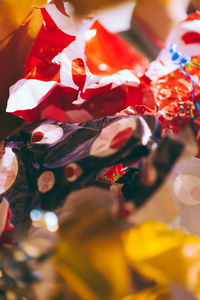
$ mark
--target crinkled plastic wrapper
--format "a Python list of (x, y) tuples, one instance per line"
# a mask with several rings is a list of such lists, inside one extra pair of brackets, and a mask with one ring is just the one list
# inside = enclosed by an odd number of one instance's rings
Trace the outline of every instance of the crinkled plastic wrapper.
[[(1, 198), (6, 197), (10, 203), (11, 208), (13, 212), (14, 223), (27, 219), (30, 209), (36, 207), (41, 207), (45, 209), (53, 209), (61, 205), (68, 194), (75, 189), (79, 189), (92, 184), (96, 178), (98, 174), (106, 168), (111, 167), (120, 163), (129, 164), (133, 161), (137, 161), (153, 152), (155, 157), (153, 163), (158, 173), (156, 180), (153, 184), (145, 188), (140, 181), (140, 176), (133, 176), (132, 172), (126, 174), (126, 179), (127, 183), (124, 187), (125, 191), (131, 184), (137, 186), (131, 197), (136, 206), (142, 205), (153, 192), (160, 186), (171, 167), (180, 155), (183, 149), (183, 144), (180, 142), (168, 137), (160, 141), (160, 126), (156, 119), (152, 116), (140, 117), (129, 116), (123, 117), (108, 117), (87, 122), (77, 125), (49, 120), (38, 122), (28, 126), (21, 130), (18, 134), (11, 137), (5, 142), (5, 163), (10, 164), (7, 173), (3, 176), (1, 184)], [(125, 192), (125, 197), (130, 198), (130, 195)], [(155, 150), (155, 144), (159, 147)], [(168, 154), (168, 159), (166, 156), (166, 150)]]
[[(195, 295), (199, 296), (199, 238), (171, 230), (162, 224), (148, 223), (138, 226), (148, 210), (155, 213), (156, 208), (149, 205), (152, 198), (157, 198), (157, 209), (167, 216), (168, 211), (162, 210), (162, 202), (168, 200), (170, 188), (166, 188), (166, 179), (172, 167), (183, 152), (184, 144), (177, 137), (164, 135), (172, 130), (179, 135), (185, 125), (192, 127), (197, 139), (199, 122), (198, 109), (199, 85), (199, 13), (194, 14), (176, 27), (169, 37), (166, 47), (155, 62), (147, 68), (146, 60), (117, 36), (109, 32), (96, 20), (87, 17), (78, 27), (71, 5), (65, 2), (59, 6), (52, 2), (40, 9), (44, 22), (26, 62), (23, 78), (10, 88), (7, 111), (34, 123), (23, 128), (19, 133), (5, 140), (5, 151), (0, 161), (1, 180), (0, 185), (1, 205), (5, 203), (5, 197), (10, 204), (13, 223), (19, 227), (30, 220), (29, 215), (32, 208), (52, 209), (61, 208), (68, 195), (66, 203), (70, 202), (71, 192), (80, 189), (80, 201), (73, 213), (69, 211), (68, 219), (60, 231), (60, 239), (56, 253), (56, 269), (76, 294), (87, 300), (116, 299), (173, 299), (178, 292), (191, 298)], [(98, 182), (107, 168), (111, 174), (111, 179), (116, 198), (108, 197), (109, 203), (118, 201), (119, 214), (102, 212), (106, 206), (103, 191), (99, 192), (99, 197), (103, 196), (96, 210), (91, 208), (92, 203), (82, 201), (82, 189), (91, 185), (102, 184), (106, 190), (110, 188), (109, 182)], [(199, 184), (193, 177), (181, 177), (174, 168), (171, 179), (177, 176), (175, 184), (171, 188), (177, 199), (188, 204), (179, 188), (189, 185), (192, 191), (187, 199), (192, 200), (192, 205), (196, 206)], [(169, 49), (174, 42), (183, 57), (189, 55), (192, 60), (181, 70), (180, 65), (173, 61)], [(125, 215), (123, 203), (132, 204), (135, 228), (127, 230), (129, 218), (121, 218), (123, 230), (121, 228), (120, 217)], [(184, 207), (180, 213), (179, 220), (184, 227), (188, 209)], [(2, 231), (9, 227), (4, 219)], [(193, 226), (185, 226), (195, 232), (195, 221)], [(194, 92), (192, 76), (197, 84)], [(118, 116), (110, 116), (122, 111)]]
[[(60, 7), (51, 3), (41, 9), (42, 14), (45, 22), (27, 59), (23, 78), (10, 88), (10, 95), (8, 102), (7, 111), (23, 118), (29, 121), (33, 121), (48, 118), (75, 123), (114, 114), (131, 106), (134, 114), (153, 114), (159, 118), (164, 130), (172, 130), (177, 134), (183, 126), (196, 126), (196, 135), (198, 135), (198, 118), (199, 110), (194, 100), (198, 103), (199, 91), (199, 44), (198, 40), (199, 28), (199, 12), (195, 13), (176, 26), (169, 36), (166, 42), (166, 48), (162, 50), (158, 58), (147, 68), (146, 60), (127, 44), (114, 34), (110, 33), (96, 20), (90, 18), (83, 20), (78, 27), (71, 5), (65, 3)], [(169, 49), (174, 43), (180, 56), (178, 61), (173, 59)], [(189, 55), (191, 59), (181, 72), (179, 61)], [(191, 75), (194, 79), (196, 86), (193, 97), (193, 84)]]
[[(179, 296), (186, 297), (185, 299), (195, 299), (199, 298), (199, 279), (197, 275), (199, 271), (199, 238), (194, 236), (188, 235), (181, 232), (170, 230), (165, 225), (157, 223), (147, 223), (132, 230), (124, 235), (124, 241), (125, 251), (129, 261), (136, 269), (148, 278), (160, 284), (160, 288), (147, 289), (146, 291), (141, 293), (139, 299), (149, 299), (148, 296), (159, 297), (154, 299), (173, 299)], [(166, 295), (172, 295), (168, 298), (163, 297)], [(139, 246), (140, 251), (137, 250)]]
[[(61, 226), (59, 234), (60, 238), (56, 254), (56, 267), (59, 273), (62, 277), (69, 285), (68, 293), (71, 288), (77, 296), (83, 299), (116, 299), (131, 300), (139, 299), (143, 300), (152, 299), (165, 300), (174, 299), (197, 299), (199, 296), (199, 246), (200, 238), (170, 229), (165, 225), (158, 223), (148, 222), (134, 228), (128, 229), (127, 224), (116, 219), (111, 212), (112, 201), (109, 194), (105, 192), (101, 194), (99, 189), (86, 189), (77, 193), (72, 193), (68, 198), (65, 204), (65, 209), (67, 213), (67, 217)], [(91, 201), (93, 198), (93, 192), (97, 194), (95, 201)]]
[[(177, 132), (182, 127), (191, 123), (191, 119), (195, 117), (194, 124), (198, 125), (199, 121), (198, 119), (199, 111), (198, 107), (199, 97), (200, 67), (199, 63), (200, 51), (199, 37), (200, 33), (200, 15), (198, 11), (197, 12), (189, 16), (174, 28), (167, 39), (165, 49), (163, 49), (156, 60), (151, 63), (146, 74), (151, 81), (152, 89), (160, 117), (160, 119), (164, 127), (170, 128)], [(180, 64), (182, 59), (186, 60), (182, 70)], [(173, 45), (175, 52), (171, 54), (170, 50)], [(193, 102), (197, 100), (197, 105)]]
[(34, 121), (46, 118), (52, 118), (60, 121), (79, 122), (108, 115), (112, 115), (126, 107), (129, 103), (131, 97), (139, 97), (138, 93), (142, 94), (138, 88), (140, 82), (136, 73), (143, 73), (147, 66), (146, 60), (118, 36), (109, 32), (96, 20), (90, 18), (83, 20), (80, 26), (76, 30), (77, 24), (71, 6), (67, 3), (63, 3), (63, 9), (58, 9), (56, 5), (51, 3), (41, 9), (44, 20), (41, 30), (27, 59), (24, 74), (24, 78), (18, 81), (14, 86), (10, 88), (10, 96), (8, 100), (7, 111), (23, 118), (29, 121)]

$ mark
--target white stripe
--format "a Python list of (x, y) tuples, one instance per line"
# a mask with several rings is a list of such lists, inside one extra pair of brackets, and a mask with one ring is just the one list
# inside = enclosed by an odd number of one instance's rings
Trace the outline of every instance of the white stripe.
[(36, 107), (40, 102), (42, 102), (44, 96), (46, 96), (49, 91), (55, 87), (58, 83), (54, 81), (47, 81), (47, 82), (34, 79), (20, 79), (15, 85), (11, 86), (9, 90), (10, 94), (7, 105), (6, 111), (9, 112), (13, 112), (19, 110), (23, 110), (32, 109)]
[(46, 3), (45, 8), (47, 12), (53, 20), (60, 30), (69, 35), (74, 36), (75, 36), (74, 18), (73, 17), (74, 13), (72, 5), (69, 3), (64, 3), (64, 6), (66, 13), (70, 16), (68, 17), (63, 14), (56, 8), (55, 4), (47, 4)]

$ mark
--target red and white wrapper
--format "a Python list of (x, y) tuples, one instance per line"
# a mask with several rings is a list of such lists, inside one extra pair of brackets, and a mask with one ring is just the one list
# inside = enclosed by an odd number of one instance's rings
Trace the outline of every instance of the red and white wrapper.
[[(143, 77), (145, 81), (150, 83), (146, 87), (147, 90), (151, 90), (155, 101), (157, 114), (164, 128), (171, 128), (176, 132), (183, 126), (190, 124), (193, 117), (198, 113), (194, 103), (194, 99), (199, 103), (200, 89), (200, 67), (196, 66), (200, 63), (200, 12), (197, 12), (189, 16), (183, 21), (178, 24), (172, 31), (167, 39), (165, 49), (162, 50), (156, 60), (150, 64), (147, 71)], [(176, 45), (178, 53), (180, 51), (180, 57), (188, 57), (191, 59), (189, 62), (189, 71), (185, 67), (182, 73), (178, 60), (172, 61), (172, 55), (169, 50), (172, 45)], [(190, 76), (187, 76), (184, 72), (189, 74), (192, 76), (195, 83), (195, 93), (194, 98), (192, 97), (193, 91), (193, 84)], [(199, 117), (195, 120), (195, 124), (199, 124)], [(192, 63), (192, 59), (195, 59), (196, 65)]]
[(140, 81), (137, 74), (143, 74), (147, 67), (146, 60), (118, 36), (109, 32), (96, 20), (89, 18), (82, 20), (75, 20), (73, 10), (69, 3), (64, 3), (62, 9), (58, 8), (55, 4), (50, 3), (41, 9), (44, 21), (40, 32), (26, 61), (24, 78), (18, 81), (15, 85), (10, 88), (10, 95), (8, 100), (7, 111), (12, 113), (29, 121), (33, 121), (46, 118), (50, 118), (62, 121), (75, 122), (79, 122), (108, 115), (112, 115), (130, 105), (132, 101), (138, 102), (141, 101), (141, 94)]
[(154, 81), (178, 69), (180, 66), (175, 62), (171, 59), (171, 55), (169, 51), (171, 45), (175, 44), (177, 47), (177, 51), (179, 51), (183, 57), (187, 57), (188, 56), (192, 58), (200, 56), (200, 10), (195, 13), (190, 15), (183, 21), (176, 25), (169, 35), (167, 39), (165, 44), (165, 48), (161, 51), (156, 60), (150, 64), (146, 75)]
[[(158, 116), (164, 128), (169, 127), (176, 131), (182, 126), (191, 122), (191, 118), (196, 112), (192, 96), (193, 86), (190, 77), (182, 73), (179, 65), (171, 59), (170, 45), (175, 44), (181, 56), (195, 58), (198, 64), (200, 60), (200, 13), (198, 12), (189, 16), (172, 30), (166, 42), (166, 46), (155, 61), (151, 63), (146, 72), (146, 60), (116, 35), (107, 31), (100, 23), (92, 18), (81, 20), (75, 20), (72, 7), (67, 2), (61, 9), (51, 2), (41, 9), (44, 20), (41, 30), (27, 59), (25, 67), (24, 78), (20, 80), (10, 88), (10, 96), (8, 100), (7, 112), (10, 112), (29, 121), (33, 121), (48, 118), (75, 123), (114, 114), (130, 106), (134, 109), (134, 113), (143, 114), (153, 113)], [(191, 64), (190, 73), (193, 77), (196, 85), (195, 96), (198, 100), (200, 93), (200, 68)], [(198, 117), (195, 123), (199, 123)]]

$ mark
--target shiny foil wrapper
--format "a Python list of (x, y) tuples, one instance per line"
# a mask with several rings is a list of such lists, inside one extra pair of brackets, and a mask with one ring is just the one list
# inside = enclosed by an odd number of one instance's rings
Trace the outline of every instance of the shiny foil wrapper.
[[(77, 125), (49, 120), (34, 123), (24, 128), (17, 134), (9, 138), (5, 143), (6, 155), (12, 164), (5, 176), (2, 186), (1, 198), (6, 197), (10, 203), (15, 223), (27, 218), (31, 208), (38, 207), (45, 209), (53, 209), (61, 205), (66, 197), (71, 191), (85, 187), (94, 183), (98, 175), (105, 169), (120, 164), (130, 164), (134, 161), (138, 161), (147, 156), (153, 153), (154, 157), (152, 163), (158, 174), (156, 177), (156, 182), (146, 187), (141, 183), (139, 177), (133, 175), (132, 171), (128, 171), (125, 176), (126, 183), (123, 189), (125, 198), (132, 199), (136, 206), (142, 205), (155, 190), (160, 186), (176, 160), (181, 154), (183, 147), (182, 143), (169, 137), (160, 141), (160, 126), (154, 116), (139, 117), (135, 116), (121, 116), (117, 117), (108, 117), (90, 121)], [(127, 191), (134, 186), (132, 197)], [(166, 158), (166, 151), (168, 155)]]

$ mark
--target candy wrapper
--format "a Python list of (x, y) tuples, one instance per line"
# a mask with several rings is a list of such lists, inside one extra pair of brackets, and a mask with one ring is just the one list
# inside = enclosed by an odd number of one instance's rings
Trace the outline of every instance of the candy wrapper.
[[(65, 204), (62, 213), (62, 221), (60, 225), (58, 248), (56, 252), (56, 268), (62, 277), (81, 299), (93, 299), (97, 300), (104, 299), (120, 299), (130, 287), (130, 276), (126, 258), (124, 254), (123, 245), (119, 234), (126, 226), (111, 213), (114, 202), (109, 192), (94, 188), (89, 188), (82, 191), (72, 193), (68, 198)], [(69, 239), (62, 238), (67, 235)], [(96, 196), (94, 200), (94, 193)]]
[[(133, 98), (132, 105), (124, 110), (123, 113), (130, 114), (147, 114), (152, 113), (157, 116), (162, 125), (163, 133), (168, 132), (172, 132), (179, 134), (182, 129), (187, 126), (191, 127), (198, 143), (199, 143), (199, 119), (200, 109), (199, 100), (200, 64), (200, 48), (199, 43), (200, 25), (200, 15), (197, 11), (175, 27), (167, 39), (165, 49), (163, 49), (156, 60), (150, 64), (148, 70), (140, 79), (141, 83), (140, 87), (143, 91), (143, 95), (140, 103), (136, 103)], [(150, 104), (146, 103), (144, 106), (144, 98), (149, 98)]]
[[(132, 230), (124, 235), (125, 240), (124, 241), (125, 251), (130, 263), (144, 275), (167, 287), (169, 283), (179, 286), (184, 286), (197, 297), (199, 297), (199, 280), (197, 275), (199, 271), (199, 238), (171, 230), (162, 224), (157, 223), (147, 223), (140, 227)], [(188, 298), (184, 299), (191, 299), (188, 292)], [(179, 268), (175, 268), (178, 264)], [(140, 251), (136, 248), (139, 247)], [(137, 245), (137, 247), (133, 245)]]
[[(67, 295), (71, 299), (121, 299), (126, 300), (139, 299), (143, 300), (150, 299), (186, 299), (195, 300), (199, 292), (199, 279), (197, 275), (199, 271), (199, 238), (175, 231), (160, 223), (149, 222), (142, 225), (130, 228), (125, 219), (116, 218), (113, 211), (114, 200), (109, 192), (92, 187), (71, 193), (61, 209), (57, 210), (59, 221), (59, 240), (54, 252), (55, 260), (55, 271), (59, 273), (58, 282), (54, 284), (55, 290), (53, 296), (59, 295), (59, 299), (66, 299)], [(48, 291), (46, 288), (44, 294), (48, 300)], [(178, 262), (179, 268), (173, 268)]]
[[(171, 201), (172, 194), (179, 201), (186, 202), (190, 200), (191, 205), (197, 205), (199, 188), (198, 175), (193, 172), (192, 177), (178, 172), (177, 165), (167, 182), (167, 176), (175, 162), (181, 156), (185, 143), (190, 141), (185, 134), (181, 137), (184, 125), (189, 125), (198, 139), (199, 55), (198, 29), (199, 13), (194, 14), (177, 26), (168, 39), (166, 48), (146, 72), (146, 61), (124, 42), (115, 35), (109, 32), (96, 20), (89, 18), (81, 20), (74, 17), (73, 9), (67, 2), (51, 2), (41, 9), (44, 21), (42, 28), (26, 61), (24, 77), (11, 87), (7, 111), (30, 121), (36, 121), (5, 140), (5, 150), (0, 161), (1, 174), (0, 189), (1, 205), (9, 202), (12, 213), (12, 221), (20, 231), (32, 222), (35, 228), (45, 222), (45, 230), (54, 231), (59, 230), (60, 239), (55, 250), (55, 268), (59, 275), (58, 279), (60, 286), (52, 299), (83, 299), (87, 300), (116, 299), (173, 299), (178, 291), (192, 299), (193, 295), (199, 296), (199, 238), (174, 231), (161, 224), (155, 223), (146, 223), (139, 226), (146, 219), (155, 219), (158, 215), (157, 210), (170, 223)], [(93, 185), (102, 185), (106, 190), (110, 188), (112, 182), (111, 193), (100, 190), (93, 190), (85, 195), (83, 188)], [(179, 204), (181, 213), (176, 220), (176, 224), (186, 227), (185, 207)], [(55, 210), (62, 224), (59, 225), (52, 212), (39, 212), (41, 208), (47, 210)], [(43, 216), (38, 222), (30, 213), (33, 208)], [(183, 196), (186, 184), (191, 188), (185, 201)], [(180, 134), (175, 137), (167, 134), (173, 132)], [(174, 182), (170, 187), (166, 186), (174, 177)], [(195, 221), (190, 228), (194, 233)], [(50, 226), (56, 220), (56, 228)], [(117, 116), (109, 116), (121, 111)], [(66, 208), (63, 204), (67, 196)], [(179, 268), (173, 268), (178, 262)], [(105, 180), (102, 184), (102, 173)], [(70, 193), (78, 189), (82, 191)], [(6, 228), (3, 222), (2, 229)], [(45, 216), (50, 216), (50, 221)]]
[(72, 0), (70, 1), (74, 6), (77, 14), (86, 14), (90, 13), (90, 12), (103, 7), (108, 8), (117, 4), (119, 4), (126, 1), (118, 0), (99, 0), (94, 2), (86, 0), (84, 1)]
[(0, 245), (11, 244), (13, 241), (13, 237), (14, 227), (11, 222), (11, 218), (12, 218), (10, 209), (8, 201), (4, 198), (1, 203), (0, 206), (0, 221), (1, 219), (0, 226)]
[(198, 28), (199, 16), (198, 12), (190, 16), (176, 27), (169, 36), (166, 43), (166, 48), (162, 50), (158, 58), (152, 63), (146, 72), (146, 61), (129, 46), (117, 36), (107, 31), (99, 22), (92, 19), (83, 20), (78, 27), (70, 5), (65, 2), (61, 8), (51, 3), (41, 9), (45, 21), (26, 62), (24, 77), (10, 88), (10, 95), (8, 102), (7, 111), (23, 118), (29, 121), (33, 121), (46, 118), (52, 118), (60, 121), (79, 122), (108, 115), (112, 115), (131, 106), (133, 114), (153, 114), (158, 117), (164, 130), (172, 130), (177, 133), (183, 127), (187, 125), (197, 126), (195, 133), (197, 136), (199, 108), (198, 104), (200, 63), (199, 59)]
[(200, 187), (200, 179), (199, 174), (200, 162), (199, 158), (191, 157), (189, 159), (185, 159), (176, 164), (170, 176), (168, 181), (168, 185), (170, 189), (179, 212), (175, 225), (180, 229), (187, 232), (198, 235), (200, 234), (200, 225), (199, 221), (200, 205), (199, 201), (200, 199), (199, 195), (200, 195), (199, 191)]
[(146, 199), (159, 187), (174, 164), (176, 160), (179, 156), (182, 150), (183, 145), (172, 139), (167, 137), (162, 140), (160, 147), (159, 145), (154, 154), (152, 159), (149, 159), (148, 163), (141, 163), (138, 165), (133, 165), (128, 172), (116, 182), (123, 184), (122, 192), (125, 198), (130, 201), (134, 199), (134, 203), (136, 207), (138, 207), (145, 202)]
[(23, 71), (26, 58), (32, 47), (34, 40), (38, 33), (42, 24), (42, 17), (39, 10), (34, 7), (44, 5), (46, 1), (44, 0), (32, 0), (28, 1), (24, 0), (20, 0), (21, 3), (9, 0), (2, 0), (0, 3), (0, 9), (1, 13), (0, 20), (0, 64), (3, 71), (0, 75), (0, 93), (1, 97), (0, 104), (0, 140), (4, 139), (24, 121), (5, 112), (5, 110), (9, 93), (9, 87), (12, 85), (23, 76)]
[(136, 73), (143, 73), (147, 66), (146, 60), (120, 38), (116, 35), (108, 32), (98, 21), (88, 18), (79, 22), (75, 19), (72, 8), (69, 3), (63, 2), (62, 9), (52, 3), (48, 4), (41, 9), (44, 21), (42, 28), (27, 59), (25, 67), (24, 78), (19, 81), (10, 88), (10, 96), (8, 100), (7, 111), (23, 118), (29, 121), (34, 121), (46, 118), (52, 118), (60, 121), (79, 122), (108, 115), (112, 115), (129, 105), (130, 97), (138, 98), (138, 88), (140, 82)]
[[(14, 223), (27, 219), (31, 208), (36, 207), (41, 207), (47, 209), (52, 209), (61, 205), (67, 194), (75, 189), (78, 189), (93, 183), (100, 172), (106, 168), (111, 167), (120, 163), (129, 164), (142, 158), (147, 156), (153, 152), (156, 158), (152, 160), (157, 173), (155, 181), (149, 187), (144, 188), (145, 192), (141, 194), (139, 176), (133, 176), (132, 172), (128, 173), (127, 190), (130, 184), (137, 186), (132, 198), (135, 203), (136, 207), (142, 205), (146, 200), (161, 184), (174, 162), (181, 154), (183, 147), (182, 143), (167, 136), (163, 141), (159, 141), (160, 126), (156, 119), (152, 116), (136, 117), (132, 116), (120, 117), (111, 117), (90, 121), (76, 125), (49, 120), (42, 121), (28, 126), (23, 129), (17, 134), (8, 139), (5, 143), (5, 152), (2, 164), (7, 173), (2, 173), (1, 190), (1, 198), (6, 197), (10, 203), (11, 208), (13, 211), (13, 219)], [(124, 194), (129, 198), (131, 196), (125, 190)], [(168, 152), (168, 159), (164, 156)]]
[[(6, 102), (8, 95), (8, 87), (21, 77), (23, 73), (23, 67), (25, 62), (25, 58), (31, 49), (33, 41), (37, 34), (39, 30), (42, 23), (42, 19), (39, 11), (33, 8), (35, 6), (42, 5), (46, 4), (44, 0), (31, 0), (27, 2), (26, 0), (20, 0), (20, 10), (19, 7), (19, 3), (12, 1), (6, 0), (2, 0), (0, 4), (1, 15), (0, 18), (0, 34), (1, 38), (0, 45), (0, 60), (1, 66), (4, 70), (4, 73), (0, 75), (1, 80), (0, 85), (1, 102), (0, 106), (1, 110), (5, 108)], [(15, 53), (13, 50), (14, 47)]]
[(199, 97), (200, 66), (199, 62), (200, 50), (199, 38), (200, 32), (200, 15), (198, 11), (188, 17), (174, 28), (167, 39), (165, 48), (154, 62), (150, 64), (149, 68), (145, 76), (151, 79), (152, 90), (153, 92), (161, 122), (163, 123), (163, 127), (171, 128), (175, 131), (177, 131), (186, 124), (191, 124), (191, 119), (198, 125), (199, 107), (198, 101)]
[[(145, 300), (152, 299), (183, 299), (192, 300), (197, 299), (199, 292), (199, 279), (198, 275), (199, 269), (199, 238), (175, 231), (162, 224), (151, 222), (131, 228), (124, 219), (117, 218), (113, 212), (114, 200), (109, 192), (101, 189), (92, 187), (71, 193), (62, 207), (56, 211), (59, 218), (58, 239), (55, 239), (54, 234), (43, 230), (38, 226), (39, 218), (33, 218), (33, 232), (29, 237), (21, 241), (20, 246), (14, 246), (1, 252), (1, 269), (3, 274), (1, 280), (1, 294), (15, 296), (28, 296), (38, 300), (43, 299), (85, 299), (90, 300), (98, 299)], [(46, 272), (53, 277), (47, 275), (49, 282), (40, 277), (44, 270), (42, 261), (48, 264)], [(45, 244), (51, 245), (50, 250), (42, 255), (41, 250)], [(37, 274), (33, 271), (37, 266)], [(23, 282), (23, 290), (19, 283)], [(178, 263), (179, 268), (173, 268)], [(13, 277), (17, 273), (17, 278)]]

